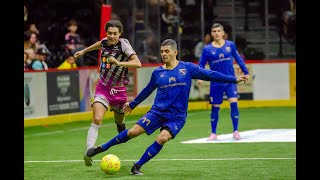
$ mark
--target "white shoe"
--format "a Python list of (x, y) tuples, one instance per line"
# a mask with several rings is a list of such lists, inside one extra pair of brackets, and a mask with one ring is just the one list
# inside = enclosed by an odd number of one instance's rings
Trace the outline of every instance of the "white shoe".
[(211, 134), (208, 138), (207, 140), (212, 141), (217, 139), (217, 135), (215, 133), (211, 133)]
[(234, 131), (233, 133), (233, 137), (235, 140), (239, 140), (240, 139), (240, 135), (238, 131)]

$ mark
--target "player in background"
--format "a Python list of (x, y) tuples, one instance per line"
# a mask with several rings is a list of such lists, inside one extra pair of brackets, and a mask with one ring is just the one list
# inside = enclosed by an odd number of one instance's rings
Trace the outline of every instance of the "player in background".
[[(124, 105), (127, 101), (126, 86), (129, 82), (128, 71), (128, 67), (141, 68), (141, 63), (136, 53), (133, 49), (128, 40), (120, 37), (123, 32), (123, 26), (121, 22), (117, 20), (110, 20), (105, 24), (105, 29), (107, 37), (80, 51), (76, 52), (74, 56), (77, 58), (90, 51), (101, 49), (100, 68), (99, 67), (100, 74), (100, 78), (96, 86), (94, 100), (93, 104), (91, 105), (93, 109), (93, 119), (91, 125), (88, 130), (87, 139), (87, 150), (92, 147), (94, 147), (98, 136), (98, 132), (101, 125), (104, 114), (108, 109), (114, 112), (114, 117), (117, 127), (119, 133), (126, 129), (124, 122), (125, 118), (123, 109)], [(84, 154), (85, 166), (92, 166), (92, 159), (86, 156), (86, 151)]]
[[(246, 80), (250, 79), (249, 78), (249, 73), (244, 61), (241, 57), (237, 50), (234, 42), (227, 40), (223, 38), (225, 33), (222, 25), (218, 23), (214, 23), (211, 28), (211, 34), (214, 40), (209, 44), (205, 46), (203, 50), (199, 62), (199, 66), (203, 69), (208, 61), (211, 70), (217, 71), (222, 73), (228, 75), (235, 77), (235, 74), (233, 64), (235, 58), (236, 63), (237, 62), (245, 76)], [(218, 82), (210, 81), (210, 104), (212, 104), (211, 115), (211, 130), (212, 132), (207, 140), (216, 140), (217, 138), (216, 130), (219, 117), (220, 106), (223, 101), (224, 92), (225, 93), (230, 103), (232, 124), (233, 124), (233, 137), (236, 141), (240, 139), (240, 135), (238, 131), (239, 116), (238, 103), (238, 96), (237, 85), (235, 84), (223, 82)], [(198, 85), (202, 85), (203, 81), (201, 80), (197, 80)]]
[(160, 128), (160, 132), (153, 144), (150, 145), (142, 156), (140, 160), (135, 163), (131, 169), (131, 174), (136, 175), (143, 175), (140, 169), (143, 165), (158, 154), (165, 143), (176, 136), (184, 126), (187, 115), (188, 101), (192, 79), (200, 79), (210, 81), (234, 83), (245, 81), (245, 77), (240, 75), (237, 79), (233, 76), (228, 76), (218, 72), (200, 68), (198, 65), (188, 62), (177, 61), (176, 57), (178, 53), (177, 48), (177, 43), (171, 39), (166, 39), (161, 44), (161, 57), (164, 64), (153, 71), (151, 77), (150, 81), (147, 85), (132, 102), (126, 103), (124, 109), (125, 113), (130, 112), (143, 101), (157, 88), (157, 92), (152, 107), (131, 129), (121, 132), (107, 143), (93, 147), (87, 151), (87, 156), (92, 157), (99, 153), (103, 152), (115, 145), (123, 143), (144, 133), (151, 135), (156, 130)]

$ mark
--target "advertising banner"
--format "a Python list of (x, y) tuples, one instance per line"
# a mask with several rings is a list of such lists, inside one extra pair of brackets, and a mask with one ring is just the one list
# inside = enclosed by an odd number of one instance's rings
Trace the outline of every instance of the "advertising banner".
[(296, 97), (296, 63), (289, 63), (290, 67), (289, 72), (290, 70), (290, 97), (291, 99), (295, 99)]
[(99, 79), (99, 74), (97, 69), (87, 69), (83, 70), (79, 70), (79, 74), (80, 98), (80, 112), (92, 111), (90, 110), (92, 110), (91, 104), (93, 103), (96, 85)]
[(24, 73), (24, 118), (30, 118), (47, 116), (48, 115), (47, 104), (47, 87), (45, 86), (46, 82), (46, 73), (44, 72), (38, 72), (34, 73)]
[(126, 87), (127, 91), (127, 101), (131, 102), (137, 95), (137, 72), (136, 68), (129, 68), (129, 72), (128, 70), (129, 76), (129, 83)]
[(75, 112), (79, 112), (80, 110), (79, 84), (79, 73), (76, 69), (76, 71), (71, 71), (67, 71), (47, 72), (47, 84), (48, 104), (48, 114), (50, 115), (63, 114)]

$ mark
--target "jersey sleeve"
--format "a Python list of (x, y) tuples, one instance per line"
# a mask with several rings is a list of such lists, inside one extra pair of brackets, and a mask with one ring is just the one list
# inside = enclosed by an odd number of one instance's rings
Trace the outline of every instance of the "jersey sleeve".
[(236, 84), (236, 78), (232, 76), (229, 76), (219, 72), (210, 70), (208, 69), (201, 68), (201, 67), (195, 64), (188, 62), (188, 68), (191, 74), (191, 78), (194, 79), (199, 79), (208, 81), (221, 82), (228, 83), (232, 83)]
[(206, 48), (203, 48), (199, 61), (199, 66), (204, 69), (205, 69), (205, 66), (207, 62)]
[(122, 39), (122, 38), (118, 40), (121, 42), (122, 51), (125, 55), (126, 54), (127, 57), (129, 57), (134, 54), (136, 54), (136, 53), (133, 49), (130, 43), (127, 39)]
[(232, 41), (231, 46), (232, 52), (232, 56), (234, 57), (236, 62), (237, 62), (241, 69), (244, 73), (245, 75), (249, 74), (248, 70), (243, 59), (240, 55), (237, 49), (235, 44)]
[(156, 79), (155, 71), (153, 71), (150, 81), (147, 86), (143, 89), (133, 101), (129, 103), (130, 108), (133, 109), (143, 101), (157, 88), (157, 84)]

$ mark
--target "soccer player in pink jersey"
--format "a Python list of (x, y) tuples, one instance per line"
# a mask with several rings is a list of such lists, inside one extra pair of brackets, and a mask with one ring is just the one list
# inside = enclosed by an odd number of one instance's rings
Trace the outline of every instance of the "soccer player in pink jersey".
[[(104, 114), (108, 109), (114, 112), (114, 116), (117, 127), (119, 133), (126, 129), (124, 122), (125, 118), (123, 110), (123, 107), (127, 100), (126, 87), (129, 81), (128, 72), (128, 67), (134, 67), (139, 68), (141, 67), (141, 63), (136, 53), (133, 49), (128, 40), (120, 37), (123, 32), (123, 26), (121, 22), (117, 20), (109, 20), (105, 26), (107, 37), (99, 41), (84, 49), (79, 51), (74, 54), (75, 58), (79, 57), (90, 51), (101, 49), (100, 68), (100, 78), (97, 84), (95, 92), (94, 101), (92, 105), (93, 109), (93, 119), (91, 125), (88, 130), (87, 139), (87, 150), (92, 147), (94, 147), (98, 136), (98, 132), (101, 125)], [(85, 166), (92, 166), (92, 161), (91, 157), (86, 156), (86, 151), (84, 154)]]

